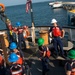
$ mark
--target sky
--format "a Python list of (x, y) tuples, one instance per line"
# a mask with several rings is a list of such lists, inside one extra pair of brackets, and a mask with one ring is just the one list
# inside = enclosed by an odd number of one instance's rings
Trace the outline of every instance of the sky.
[[(3, 3), (5, 6), (9, 6), (22, 4), (26, 4), (26, 1), (28, 0), (0, 0), (0, 3)], [(32, 3), (39, 2), (49, 1), (51, 0), (32, 0)]]

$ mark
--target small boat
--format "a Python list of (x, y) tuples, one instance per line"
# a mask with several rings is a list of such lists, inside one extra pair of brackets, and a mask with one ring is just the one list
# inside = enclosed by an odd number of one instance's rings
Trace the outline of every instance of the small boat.
[(55, 2), (49, 3), (50, 6), (52, 6), (52, 8), (58, 8), (63, 6), (62, 2), (60, 1)]
[(55, 2), (50, 2), (49, 4), (51, 7), (54, 3)]

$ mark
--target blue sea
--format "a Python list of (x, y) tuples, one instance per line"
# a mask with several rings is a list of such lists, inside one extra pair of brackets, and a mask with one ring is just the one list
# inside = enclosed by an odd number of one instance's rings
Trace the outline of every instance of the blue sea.
[[(51, 25), (51, 21), (53, 18), (57, 19), (59, 25), (63, 26), (67, 26), (68, 24), (67, 10), (63, 9), (64, 8), (53, 9), (48, 5), (50, 1), (46, 1), (48, 2), (33, 3), (32, 5), (33, 9), (33, 15), (34, 25), (37, 26), (47, 26)], [(31, 26), (32, 22), (31, 24), (31, 16), (30, 12), (28, 13), (26, 13), (26, 5), (24, 4), (20, 5), (6, 7), (5, 12), (5, 13), (7, 16), (11, 21), (13, 26), (16, 26), (16, 22), (21, 22), (22, 26), (24, 25)], [(6, 27), (6, 26), (0, 19), (0, 29), (5, 29)]]

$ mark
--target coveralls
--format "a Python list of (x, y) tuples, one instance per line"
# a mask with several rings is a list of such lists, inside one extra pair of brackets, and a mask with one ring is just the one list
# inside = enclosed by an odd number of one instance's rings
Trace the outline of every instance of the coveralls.
[(18, 45), (21, 51), (22, 47), (22, 41), (24, 44), (24, 48), (26, 48), (25, 40), (23, 36), (23, 32), (22, 34), (23, 31), (20, 32), (20, 30), (22, 29), (18, 28)]
[(43, 56), (43, 53), (46, 52), (47, 48), (44, 46), (39, 46), (39, 49), (42, 53), (42, 59), (41, 57), (42, 65), (42, 75), (46, 75), (49, 70), (49, 58), (47, 56)]
[[(62, 35), (57, 34), (60, 32), (56, 33), (56, 31), (53, 31), (53, 28), (56, 28), (54, 26), (50, 28), (49, 33), (52, 32), (52, 34), (53, 40), (52, 40), (54, 48), (58, 57), (59, 53), (58, 52), (58, 45), (61, 52), (62, 57), (64, 54), (63, 48), (63, 44), (60, 37)], [(61, 33), (62, 29), (62, 28), (58, 26), (57, 25), (57, 30), (59, 27)], [(54, 34), (55, 34), (55, 35), (54, 36)]]

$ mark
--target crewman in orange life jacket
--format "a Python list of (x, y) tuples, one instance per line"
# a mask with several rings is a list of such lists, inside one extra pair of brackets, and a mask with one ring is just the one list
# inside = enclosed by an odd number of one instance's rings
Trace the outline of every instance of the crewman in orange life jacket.
[(50, 54), (51, 54), (49, 49), (47, 49), (49, 48), (44, 45), (44, 39), (43, 38), (39, 38), (38, 41), (39, 52), (41, 53), (41, 57), (40, 58), (42, 62), (42, 75), (46, 75), (49, 70), (49, 60)]
[(22, 25), (20, 24), (22, 23), (18, 22), (17, 21), (16, 26), (18, 26), (17, 30), (18, 32), (18, 44), (20, 51), (22, 48), (22, 41), (24, 44), (24, 48), (26, 49), (25, 39), (24, 38), (23, 34), (23, 30), (20, 26)]
[(68, 60), (65, 65), (65, 69), (66, 75), (75, 75), (75, 49), (71, 49), (68, 53), (67, 57), (69, 58), (69, 62)]
[(61, 40), (61, 38), (65, 37), (64, 36), (64, 32), (65, 33), (63, 29), (59, 26), (57, 24), (57, 20), (56, 19), (52, 19), (51, 24), (54, 26), (50, 28), (49, 33), (52, 32), (53, 41), (53, 45), (56, 53), (56, 57), (58, 57), (59, 53), (58, 52), (58, 45), (61, 52), (61, 56), (64, 57), (66, 57), (64, 55), (63, 44)]
[(9, 54), (14, 53), (12, 52), (16, 53), (19, 58), (18, 62), (16, 63), (23, 64), (24, 59), (24, 55), (22, 51), (17, 49), (17, 44), (15, 42), (11, 42), (13, 43), (10, 43), (9, 49), (10, 48)]
[(25, 74), (25, 70), (23, 66), (23, 65), (18, 64), (17, 62), (19, 58), (15, 53), (11, 53), (8, 58), (8, 60), (11, 64), (9, 68), (10, 74), (8, 75), (27, 75)]

